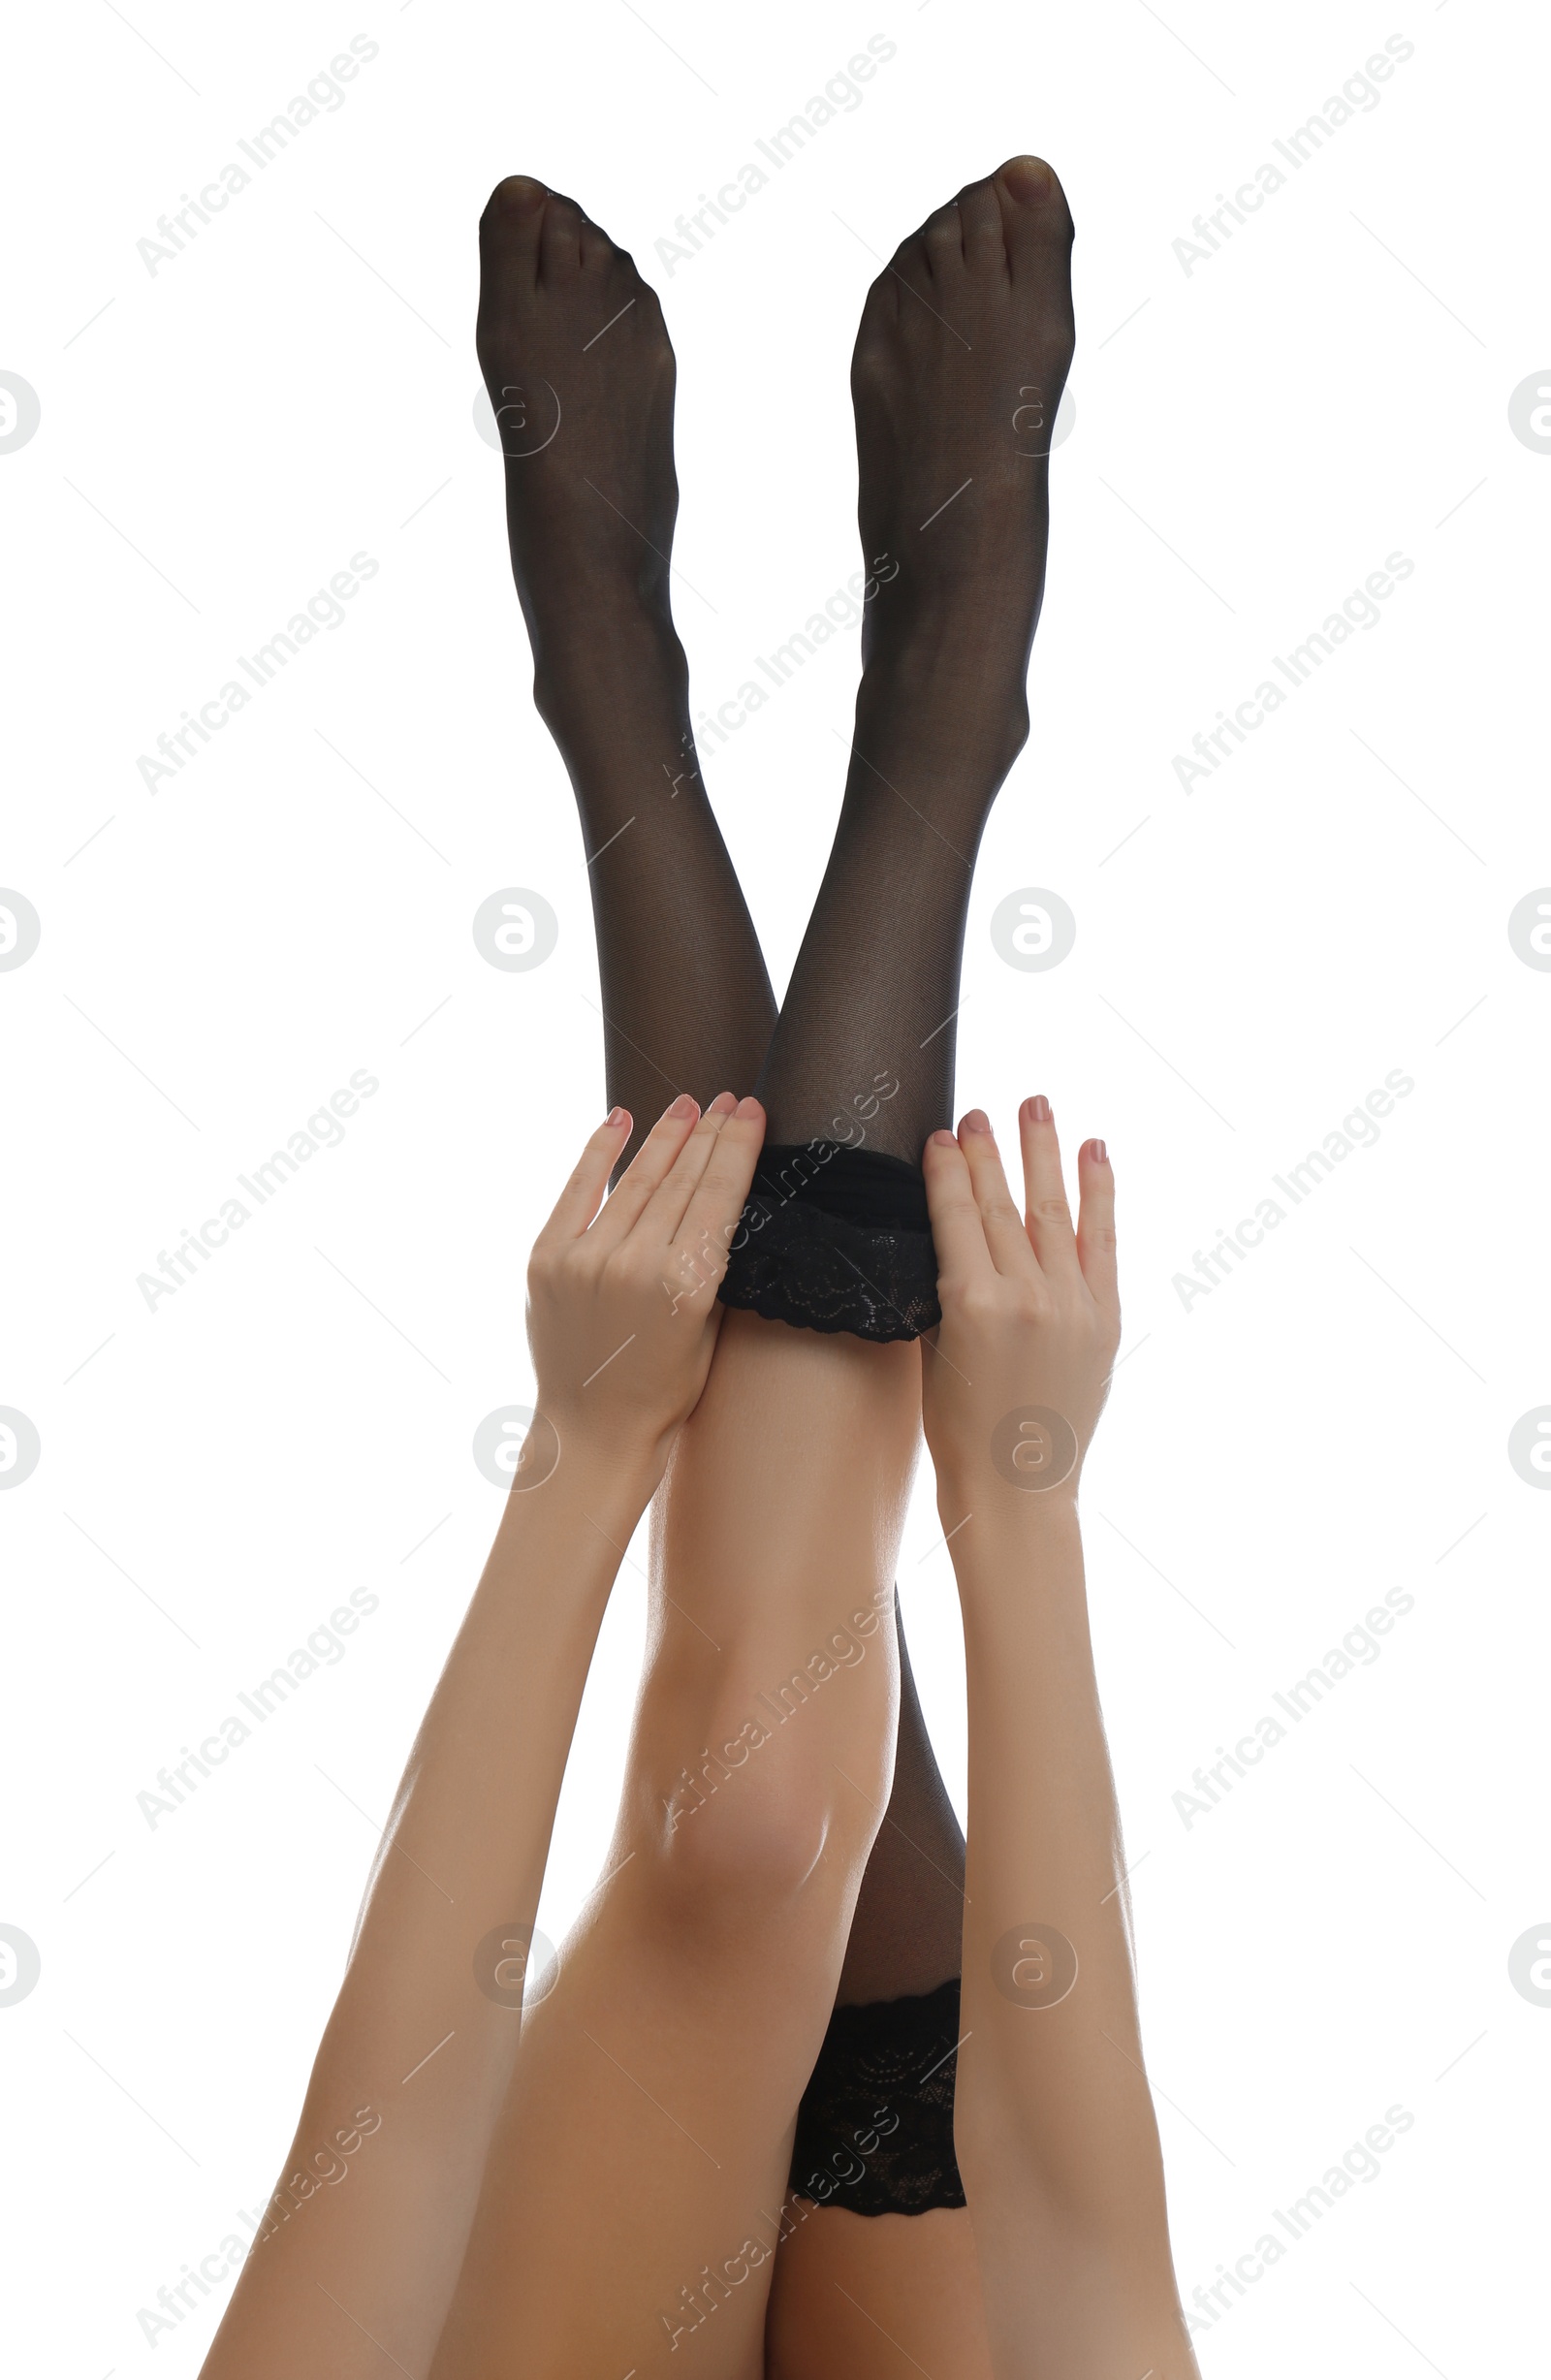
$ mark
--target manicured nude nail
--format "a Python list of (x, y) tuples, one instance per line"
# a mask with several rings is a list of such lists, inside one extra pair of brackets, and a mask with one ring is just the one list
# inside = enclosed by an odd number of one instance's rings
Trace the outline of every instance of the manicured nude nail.
[(690, 1094), (680, 1095), (665, 1112), (665, 1117), (683, 1119), (697, 1118), (700, 1112), (698, 1104)]
[(739, 1119), (750, 1119), (760, 1116), (763, 1112), (759, 1101), (751, 1096), (746, 1096), (739, 1101), (735, 1113)]
[(737, 1105), (736, 1095), (728, 1090), (717, 1095), (705, 1112), (724, 1115), (731, 1113)]
[(1029, 1100), (1029, 1114), (1031, 1121), (1043, 1124), (1053, 1121), (1053, 1113), (1049, 1099), (1045, 1095), (1035, 1095)]
[(992, 1129), (989, 1118), (985, 1112), (977, 1108), (966, 1112), (962, 1121), (962, 1129), (969, 1132), (990, 1133)]
[(1108, 1161), (1106, 1145), (1103, 1139), (1093, 1139), (1090, 1144), (1091, 1158), (1094, 1163), (1103, 1164)]
[(621, 1106), (616, 1105), (604, 1120), (606, 1128), (618, 1128), (622, 1126), (628, 1125), (630, 1121), (629, 1113)]
[(930, 1137), (931, 1145), (945, 1148), (951, 1148), (956, 1146), (955, 1134), (950, 1130), (944, 1128), (934, 1131)]

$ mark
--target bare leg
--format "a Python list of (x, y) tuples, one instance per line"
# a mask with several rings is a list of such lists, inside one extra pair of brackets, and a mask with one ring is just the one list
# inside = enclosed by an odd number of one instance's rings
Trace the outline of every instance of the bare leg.
[(651, 1640), (609, 1880), (565, 1950), (557, 1986), (536, 2012), (491, 2152), (485, 2194), (433, 2380), (679, 2369), (675, 2349), (713, 2323), (712, 2371), (756, 2376), (795, 2110), (831, 2010), (858, 1886), (889, 1785), (897, 1690), (890, 1582), (917, 1444), (917, 1350), (799, 1332), (729, 1315), (705, 1394), (678, 1443), (657, 1532)]
[(790, 2374), (793, 2380), (892, 2380), (914, 2364), (936, 2380), (988, 2380), (991, 2373), (979, 2271), (968, 2216), (964, 2209), (863, 2217), (840, 2207), (825, 2207), (792, 2230), (777, 2264), (769, 2315), (766, 2371), (776, 2380)]

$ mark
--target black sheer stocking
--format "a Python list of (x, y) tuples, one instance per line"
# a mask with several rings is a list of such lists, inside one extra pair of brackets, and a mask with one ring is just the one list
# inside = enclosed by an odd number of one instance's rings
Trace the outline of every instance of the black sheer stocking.
[[(852, 759), (832, 857), (778, 1021), (751, 923), (707, 800), (689, 729), (685, 661), (670, 619), (668, 559), (678, 497), (672, 451), (674, 363), (656, 301), (626, 257), (572, 204), (521, 177), (500, 185), (483, 218), (479, 353), (504, 440), (512, 561), (535, 659), (535, 696), (572, 776), (586, 847), (597, 929), (609, 1092), (645, 1130), (676, 1092), (759, 1091), (771, 1117), (766, 1154), (722, 1295), (788, 1321), (879, 1338), (915, 1336), (938, 1317), (919, 1158), (930, 1130), (950, 1122), (960, 960), (975, 854), (990, 805), (1027, 733), (1025, 676), (1044, 581), (1049, 435), (1070, 354), (1069, 215), (1049, 170), (1024, 159), (963, 192), (906, 242), (869, 296), (854, 364), (863, 541), (871, 575)], [(965, 1847), (928, 1741), (902, 1638), (901, 1729), (892, 1797), (861, 1888), (839, 1995), (845, 2008), (928, 1994), (959, 1971)]]
[(578, 801), (596, 925), (609, 1097), (630, 1110), (636, 1127), (621, 1164), (674, 1095), (687, 1090), (704, 1105), (724, 1088), (746, 1093), (756, 1079), (775, 1023), (775, 1002), (747, 911), (706, 796), (690, 733), (685, 658), (672, 624), (667, 583), (678, 494), (672, 445), (675, 363), (657, 301), (624, 254), (572, 204), (523, 176), (500, 184), (482, 218), (478, 350), (506, 454), (507, 519), (514, 573), (533, 650), (536, 701), (561, 750)]
[(763, 1079), (773, 1140), (792, 1143), (834, 1131), (834, 1116), (864, 1115), (880, 1086), (897, 1085), (870, 1126), (866, 1145), (916, 1163), (928, 1133), (949, 1123), (964, 925), (978, 842), (993, 799), (1028, 733), (1025, 679), (1045, 579), (1050, 432), (1071, 355), (1070, 217), (1049, 169), (1023, 159), (960, 193), (905, 243), (869, 294), (853, 361), (862, 538), (874, 592), (869, 604), (851, 766), (830, 866), (790, 984)]
[(965, 1846), (957, 1817), (935, 1762), (914, 1683), (897, 1603), (896, 1614), (901, 1668), (901, 1700), (897, 1756), (890, 1800), (862, 1883), (838, 1991), (838, 2005), (860, 2005), (928, 1992), (959, 1970), (963, 1922)]

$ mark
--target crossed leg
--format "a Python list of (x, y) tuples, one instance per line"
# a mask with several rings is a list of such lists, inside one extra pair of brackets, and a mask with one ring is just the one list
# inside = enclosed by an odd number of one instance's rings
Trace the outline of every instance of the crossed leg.
[[(917, 1438), (917, 1354), (780, 1331), (733, 1315), (658, 1510), (651, 1642), (615, 1851), (553, 1997), (534, 2013), (499, 2110), (457, 2300), (433, 2363), (438, 2376), (659, 2366), (681, 2347), (730, 2380), (892, 2369), (900, 2352), (947, 2380), (988, 2369), (965, 2216), (870, 2219), (782, 2203), (793, 2110), (836, 1990), (866, 1998), (882, 1971), (851, 1921), (890, 1779), (898, 1690), (888, 1591)], [(1053, 417), (1070, 336), (1062, 297), (1070, 221), (1045, 170), (1015, 165), (938, 212), (873, 293), (858, 352), (858, 397), (887, 465), (871, 485), (863, 428), (863, 531), (906, 549), (902, 587), (870, 622), (856, 754), (836, 851), (764, 1078), (776, 1133), (816, 1132), (838, 1089), (881, 1056), (903, 1096), (889, 1120), (904, 1152), (947, 1111), (952, 1010), (912, 1043), (911, 1034), (955, 990), (968, 877), (984, 814), (1022, 738), (1022, 682), (1043, 577), (1044, 457), (1021, 472), (989, 437), (998, 405), (1033, 393)], [(590, 815), (640, 785), (642, 725), (691, 762), (681, 661), (648, 560), (615, 624), (606, 693), (567, 720), (590, 594), (564, 492), (539, 480), (537, 500), (514, 509), (513, 553), (552, 532), (555, 613), (528, 604), (541, 695), (576, 779), (594, 862), (607, 856)], [(649, 881), (693, 925), (719, 893), (721, 940), (691, 942), (694, 999), (662, 1006), (661, 1060), (623, 1028), (610, 990), (645, 964), (623, 931), (604, 947), (612, 1080), (713, 1065), (740, 1080), (768, 1019), (769, 992), (714, 827), (686, 802), (678, 850), (660, 816), (630, 809), (609, 840), (646, 823)], [(548, 240), (559, 287), (583, 284), (590, 249), (596, 297), (625, 264), (582, 219), (527, 184), (512, 202), (530, 221), (533, 270)], [(930, 559), (911, 544), (914, 516), (965, 461), (975, 465), (914, 531), (918, 536), (979, 481), (983, 492)], [(917, 1850), (941, 1814), (917, 1781), (888, 1805), (894, 1832)], [(673, 513), (669, 474), (635, 491), (663, 544), (625, 523), (663, 566)], [(972, 375), (903, 302), (908, 297), (980, 361)], [(643, 306), (644, 360), (662, 404), (662, 354)], [(660, 759), (671, 806), (696, 774)], [(457, 2128), (456, 2196), (468, 2187), (466, 2127)], [(640, 425), (625, 422), (611, 459), (628, 467)], [(874, 1866), (875, 1900), (888, 1900), (888, 1855)], [(905, 925), (920, 947), (887, 967)], [(925, 834), (961, 862), (954, 876)]]

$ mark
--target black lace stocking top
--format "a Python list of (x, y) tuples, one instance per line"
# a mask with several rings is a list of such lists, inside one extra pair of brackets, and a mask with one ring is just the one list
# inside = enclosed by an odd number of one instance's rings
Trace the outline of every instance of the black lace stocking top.
[(790, 2178), (795, 2195), (867, 2215), (923, 2212), (934, 2207), (963, 2207), (965, 2200), (953, 2146), (953, 2109), (960, 2009), (960, 1980), (954, 1977), (931, 1993), (835, 2010), (799, 2111)]
[(800, 1146), (766, 1145), (731, 1248), (728, 1268), (718, 1293), (723, 1303), (823, 1333), (848, 1332), (874, 1341), (913, 1339), (941, 1319), (936, 1291), (937, 1268), (922, 1175), (916, 1167), (887, 1154), (818, 1139)]

